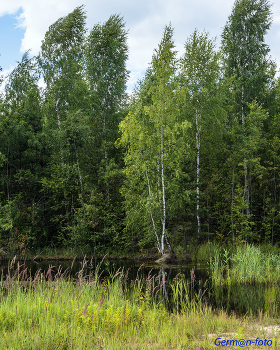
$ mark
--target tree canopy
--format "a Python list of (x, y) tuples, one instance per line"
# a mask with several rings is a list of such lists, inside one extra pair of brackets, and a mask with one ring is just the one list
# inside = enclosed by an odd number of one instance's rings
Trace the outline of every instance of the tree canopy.
[[(183, 55), (179, 57), (173, 38), (174, 29), (170, 23), (164, 29), (162, 39), (153, 53), (150, 65), (130, 96), (125, 92), (129, 73), (127, 69), (129, 32), (121, 15), (113, 14), (106, 22), (95, 24), (88, 32), (86, 28), (86, 15), (83, 5), (51, 25), (46, 33), (38, 57), (30, 57), (30, 52), (26, 52), (16, 67), (5, 80), (1, 78), (0, 82), (4, 87), (0, 100), (0, 242), (14, 252), (25, 253), (46, 246), (69, 247), (90, 255), (93, 250), (100, 253), (154, 249), (160, 253), (187, 251), (188, 244), (212, 240), (223, 242), (236, 241), (280, 243), (279, 151), (280, 81), (275, 78), (276, 66), (269, 56), (270, 47), (264, 41), (272, 22), (271, 4), (266, 0), (236, 0), (222, 34), (221, 48), (217, 48), (216, 42), (209, 33), (196, 30), (186, 38)], [(39, 78), (44, 78), (45, 89), (39, 88)]]

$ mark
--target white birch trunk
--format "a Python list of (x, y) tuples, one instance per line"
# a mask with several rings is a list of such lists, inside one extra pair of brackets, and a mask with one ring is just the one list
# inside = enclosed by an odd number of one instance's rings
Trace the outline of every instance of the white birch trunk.
[(167, 300), (167, 290), (166, 286), (167, 288), (166, 283), (167, 283), (165, 273), (165, 268), (163, 268), (161, 269), (162, 279), (162, 284), (164, 292), (164, 298), (166, 302)]
[[(158, 181), (158, 185), (157, 183), (158, 187), (158, 193), (160, 193), (160, 181), (161, 175), (160, 177), (160, 172), (159, 157), (157, 160), (157, 167)], [(162, 205), (160, 196), (159, 198), (159, 202), (160, 206)]]
[[(150, 209), (150, 214), (153, 226), (154, 231), (157, 241), (157, 247), (160, 253), (161, 253), (159, 237), (157, 233), (157, 232), (153, 216), (151, 208)], [(147, 169), (145, 170), (146, 174), (147, 182), (148, 186), (149, 198), (151, 203), (151, 191), (150, 184), (148, 176)]]
[(162, 228), (161, 247), (162, 254), (164, 254), (164, 246), (165, 234), (166, 216), (166, 212), (165, 193), (164, 172), (164, 164), (163, 159), (164, 155), (163, 148), (163, 128), (161, 128), (161, 173), (162, 191), (162, 201), (163, 207)]
[(58, 110), (58, 104), (60, 99), (58, 98), (56, 102), (56, 110), (57, 114), (58, 128), (60, 132), (61, 130), (61, 125), (60, 116)]
[(200, 137), (201, 127), (201, 123), (200, 121), (201, 117), (198, 117), (198, 114), (196, 109), (196, 143), (197, 153), (197, 157), (196, 182), (196, 198), (197, 206), (196, 204), (197, 214), (198, 234), (198, 240), (200, 237), (201, 229), (201, 225), (199, 212), (200, 202), (200, 193), (199, 189), (200, 175)]

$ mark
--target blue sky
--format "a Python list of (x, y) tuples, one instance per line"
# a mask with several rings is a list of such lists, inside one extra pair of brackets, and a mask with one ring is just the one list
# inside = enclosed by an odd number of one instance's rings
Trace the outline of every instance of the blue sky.
[[(129, 53), (128, 68), (131, 72), (127, 90), (131, 91), (137, 80), (142, 77), (151, 59), (153, 51), (161, 40), (164, 26), (170, 22), (174, 28), (174, 40), (180, 56), (183, 52), (184, 43), (196, 28), (200, 31), (204, 30), (209, 31), (211, 37), (217, 37), (217, 45), (219, 46), (222, 30), (231, 12), (235, 0), (140, 0), (88, 0), (35, 0), (0, 0), (0, 64), (5, 75), (15, 67), (17, 61), (21, 60), (22, 54), (31, 48), (31, 54), (37, 55), (45, 33), (50, 25), (60, 17), (65, 16), (78, 6), (84, 4), (87, 15), (87, 25), (89, 29), (97, 23), (106, 21), (112, 14), (121, 14), (124, 18), (126, 25), (129, 30), (128, 42), (130, 51)], [(275, 59), (280, 69), (280, 1), (279, 4), (273, 4), (272, 8), (273, 16), (273, 23), (265, 41), (270, 45), (272, 58)]]
[(8, 69), (16, 64), (16, 61), (20, 61), (22, 56), (21, 47), (21, 43), (25, 32), (25, 28), (19, 27), (18, 16), (20, 16), (21, 10), (14, 14), (10, 15), (8, 14), (1, 17), (0, 18), (0, 66), (4, 69)]

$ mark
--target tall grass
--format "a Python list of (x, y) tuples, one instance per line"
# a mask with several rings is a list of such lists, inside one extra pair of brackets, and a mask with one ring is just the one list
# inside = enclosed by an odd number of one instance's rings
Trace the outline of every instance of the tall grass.
[(188, 251), (190, 260), (194, 262), (198, 262), (199, 261), (204, 262), (208, 261), (215, 256), (216, 252), (222, 249), (217, 243), (213, 242), (209, 242), (198, 245), (196, 245), (196, 244), (188, 246)]
[(231, 253), (227, 249), (217, 250), (215, 254), (210, 261), (211, 277), (215, 285), (230, 284), (262, 283), (277, 283), (280, 279), (280, 260), (279, 255), (268, 253), (262, 253), (260, 248), (249, 244), (237, 247), (235, 253)]
[(103, 279), (101, 266), (95, 270), (93, 269), (85, 276), (86, 267), (91, 265), (85, 260), (75, 280), (70, 278), (67, 271), (62, 272), (60, 267), (56, 272), (51, 265), (47, 272), (37, 271), (34, 277), (30, 276), (25, 266), (17, 265), (13, 276), (10, 271), (6, 277), (2, 279), (0, 285), (0, 349), (144, 349), (197, 349), (200, 345), (210, 349), (213, 344), (206, 334), (216, 332), (237, 331), (240, 327), (240, 322), (235, 316), (227, 316), (224, 312), (215, 312), (201, 303), (201, 294), (194, 294), (194, 280), (187, 282), (179, 275), (170, 285), (174, 292), (172, 302), (175, 306), (172, 312), (168, 311), (164, 304), (165, 292), (162, 274), (154, 275), (151, 270), (148, 276), (143, 278), (139, 269), (135, 280), (128, 280), (128, 271), (120, 270)]

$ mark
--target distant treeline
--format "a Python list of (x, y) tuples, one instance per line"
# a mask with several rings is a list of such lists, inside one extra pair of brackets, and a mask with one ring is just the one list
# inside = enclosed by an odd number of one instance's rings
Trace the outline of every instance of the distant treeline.
[[(97, 24), (86, 34), (84, 7), (79, 7), (67, 16), (57, 20), (46, 33), (38, 56), (31, 59), (28, 52), (24, 54), (21, 62), (2, 83), (5, 91), (0, 98), (0, 244), (20, 253), (48, 246), (82, 248), (84, 252), (99, 251), (137, 251), (157, 246), (159, 252), (185, 250), (189, 242), (217, 241), (222, 242), (239, 241), (280, 243), (280, 173), (280, 81), (275, 78), (277, 66), (271, 59), (264, 38), (271, 25), (271, 6), (267, 0), (236, 0), (222, 34), (221, 48), (216, 48), (215, 42), (208, 33), (195, 30), (185, 43), (185, 51), (182, 57), (178, 58), (173, 39), (173, 28), (169, 25), (165, 27), (162, 39), (151, 60), (151, 64), (131, 96), (126, 95), (128, 47), (128, 35), (123, 18), (114, 14), (103, 24)], [(44, 78), (45, 89), (39, 87), (39, 78)]]

